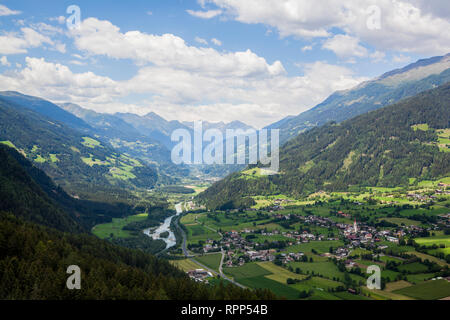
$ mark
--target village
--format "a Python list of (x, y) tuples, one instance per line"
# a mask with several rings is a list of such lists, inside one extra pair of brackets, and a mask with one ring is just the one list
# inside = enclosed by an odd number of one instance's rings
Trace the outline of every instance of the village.
[[(374, 227), (356, 221), (352, 224), (336, 223), (330, 218), (312, 215), (306, 216), (290, 214), (289, 215), (275, 214), (274, 219), (301, 221), (306, 225), (330, 229), (335, 228), (339, 230), (339, 234), (329, 238), (324, 234), (315, 234), (305, 231), (301, 232), (297, 231), (279, 231), (255, 230), (248, 228), (238, 231), (223, 232), (222, 239), (218, 241), (208, 240), (202, 249), (204, 254), (224, 251), (225, 255), (224, 265), (228, 267), (239, 267), (249, 262), (263, 261), (275, 261), (278, 255), (284, 265), (294, 261), (305, 261), (307, 256), (302, 252), (282, 252), (287, 248), (295, 245), (313, 242), (342, 240), (346, 245), (337, 248), (333, 248), (332, 252), (323, 253), (322, 255), (329, 258), (345, 261), (353, 250), (359, 248), (382, 251), (389, 247), (378, 243), (385, 241), (397, 244), (406, 236), (414, 237), (424, 232), (423, 228), (416, 226), (404, 226), (389, 230), (378, 230)], [(266, 238), (281, 236), (286, 241), (267, 241), (263, 242), (251, 241), (258, 236)], [(349, 218), (348, 214), (338, 211), (337, 216)], [(448, 223), (448, 215), (441, 218)]]

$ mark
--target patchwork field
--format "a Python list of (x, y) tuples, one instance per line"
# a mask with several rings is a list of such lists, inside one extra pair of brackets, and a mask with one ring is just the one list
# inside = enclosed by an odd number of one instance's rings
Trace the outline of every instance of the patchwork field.
[(306, 278), (306, 276), (304, 275), (294, 273), (284, 268), (277, 266), (271, 262), (259, 262), (256, 264), (273, 274), (270, 274), (265, 277), (283, 284), (286, 284), (288, 278), (302, 280)]
[(105, 224), (98, 225), (93, 228), (92, 231), (96, 236), (102, 239), (110, 238), (111, 233), (114, 238), (127, 238), (131, 236), (131, 232), (127, 231), (121, 229), (132, 222), (138, 222), (147, 220), (148, 214), (140, 214), (138, 215), (132, 216), (120, 219), (113, 219), (113, 222)]
[(199, 256), (195, 258), (197, 261), (210, 268), (216, 271), (218, 271), (220, 265), (221, 257), (222, 259), (222, 254), (220, 253), (216, 253), (218, 254), (210, 254), (202, 256)]
[(201, 241), (205, 242), (210, 239), (211, 240), (218, 240), (221, 238), (219, 234), (201, 225), (197, 224), (192, 224), (194, 225), (186, 225), (187, 231), (188, 240), (188, 244), (195, 244)]
[(184, 259), (182, 260), (170, 260), (170, 263), (176, 266), (180, 269), (186, 272), (189, 271), (201, 268), (200, 266), (191, 260), (189, 259)]
[(424, 283), (409, 287), (394, 291), (396, 293), (408, 296), (414, 298), (424, 300), (433, 300), (445, 298), (450, 296), (450, 283), (446, 280), (437, 280), (433, 281), (429, 281)]

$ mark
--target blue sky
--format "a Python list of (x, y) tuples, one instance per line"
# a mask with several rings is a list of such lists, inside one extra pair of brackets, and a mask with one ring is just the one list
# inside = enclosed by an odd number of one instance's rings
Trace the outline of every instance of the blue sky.
[[(323, 0), (320, 5), (303, 0), (234, 0), (104, 1), (30, 1), (0, 1), (0, 90), (16, 90), (58, 102), (72, 102), (99, 112), (132, 112), (143, 114), (153, 111), (169, 119), (221, 121), (241, 120), (258, 127), (272, 123), (288, 115), (301, 113), (319, 103), (334, 91), (351, 88), (361, 82), (419, 59), (448, 53), (450, 49), (449, 14), (445, 1), (399, 0), (353, 0), (349, 1)], [(81, 11), (81, 25), (76, 31), (67, 29), (66, 20), (70, 15), (65, 12), (69, 5), (77, 5)]]

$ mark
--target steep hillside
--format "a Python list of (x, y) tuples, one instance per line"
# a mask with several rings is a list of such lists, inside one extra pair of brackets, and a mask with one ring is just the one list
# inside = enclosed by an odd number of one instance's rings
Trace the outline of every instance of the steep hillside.
[(181, 166), (176, 166), (172, 163), (170, 150), (161, 142), (153, 138), (142, 133), (131, 124), (122, 119), (120, 116), (101, 113), (85, 109), (75, 104), (67, 103), (59, 106), (69, 112), (82, 119), (93, 128), (92, 132), (102, 141), (111, 144), (114, 148), (122, 153), (126, 153), (143, 161), (147, 164), (158, 169), (159, 177), (158, 182), (165, 184), (174, 184), (178, 182), (180, 177), (189, 175), (188, 168)]
[(87, 231), (97, 224), (111, 222), (113, 218), (118, 218), (141, 213), (160, 203), (159, 199), (149, 199), (134, 202), (129, 204), (115, 200), (109, 203), (76, 199), (68, 195), (62, 188), (58, 186), (41, 170), (36, 167), (13, 148), (0, 144), (0, 199), (0, 210), (11, 210), (17, 215), (27, 220), (64, 231)]
[(376, 79), (362, 84), (353, 89), (335, 93), (318, 106), (295, 117), (290, 117), (268, 127), (280, 129), (280, 138), (282, 143), (294, 138), (300, 133), (318, 126), (323, 125), (331, 121), (335, 121), (340, 122), (379, 108), (395, 103), (405, 98), (413, 96), (421, 92), (437, 87), (450, 81), (450, 54), (442, 57), (437, 57), (421, 60), (402, 69), (395, 70), (387, 73)]
[(234, 174), (219, 182), (200, 195), (199, 199), (204, 201), (211, 207), (217, 207), (229, 201), (252, 195), (286, 193), (294, 195), (305, 195), (321, 190), (347, 190), (352, 186), (379, 186), (390, 187), (408, 185), (411, 178), (424, 179), (431, 179), (450, 175), (450, 82), (438, 88), (428, 91), (394, 105), (362, 115), (339, 124), (333, 123), (309, 131), (292, 140), (280, 149), (280, 174), (268, 177), (259, 176), (256, 169)]
[[(38, 182), (30, 176), (27, 172), (31, 164), (9, 147), (0, 144), (0, 211), (12, 211), (17, 216), (26, 220), (67, 232), (77, 232), (83, 230), (75, 216), (68, 214), (59, 208), (41, 188)], [(17, 159), (19, 158), (23, 158), (22, 164)], [(45, 181), (45, 176), (40, 179)], [(24, 166), (28, 166), (27, 170)]]
[(81, 119), (66, 111), (60, 108), (54, 104), (46, 100), (31, 96), (24, 95), (17, 92), (8, 91), (6, 92), (0, 92), (0, 97), (5, 101), (27, 108), (36, 112), (53, 120), (64, 123), (72, 128), (77, 129), (84, 131), (88, 131), (92, 128), (88, 124)]
[[(256, 292), (241, 289), (230, 285), (225, 288), (218, 286), (214, 288), (191, 281), (185, 274), (168, 263), (138, 250), (131, 250), (110, 244), (85, 233), (85, 229), (79, 224), (78, 217), (68, 213), (59, 206), (63, 191), (54, 186), (47, 176), (14, 150), (6, 146), (0, 146), (0, 299), (33, 300), (52, 299), (178, 299), (270, 299), (275, 297), (269, 292), (261, 290)], [(78, 265), (82, 271), (82, 288), (78, 291), (67, 290), (65, 285), (68, 276), (66, 270), (69, 265)], [(62, 193), (53, 199), (48, 193)], [(110, 214), (108, 207), (104, 207), (104, 215)], [(66, 200), (65, 205), (71, 206)]]
[[(167, 261), (161, 260), (137, 250), (130, 250), (113, 245), (89, 235), (76, 235), (64, 233), (20, 220), (9, 213), (0, 211), (0, 276), (0, 299), (5, 300), (150, 300), (192, 300), (203, 299), (226, 300), (273, 299), (274, 295), (267, 290), (244, 290), (231, 285), (213, 287), (195, 282), (189, 279), (185, 273), (174, 267)], [(81, 290), (67, 290), (66, 283), (68, 276), (65, 270), (73, 264), (80, 267), (82, 274)]]
[(149, 189), (156, 185), (157, 177), (155, 170), (124, 154), (119, 153), (110, 146), (99, 141), (95, 138), (84, 134), (61, 123), (48, 118), (20, 105), (15, 104), (0, 98), (0, 143), (6, 144), (16, 149), (34, 163), (38, 167), (43, 170), (58, 184), (76, 195), (82, 192), (96, 192), (108, 190), (113, 194), (120, 191), (121, 187), (139, 187)]
[(118, 113), (114, 115), (123, 120), (131, 125), (141, 134), (152, 139), (159, 141), (169, 149), (171, 149), (174, 145), (171, 139), (172, 132), (178, 129), (189, 129), (181, 123), (177, 121), (168, 121), (156, 114), (152, 112), (144, 116), (140, 116), (135, 114), (123, 113)]

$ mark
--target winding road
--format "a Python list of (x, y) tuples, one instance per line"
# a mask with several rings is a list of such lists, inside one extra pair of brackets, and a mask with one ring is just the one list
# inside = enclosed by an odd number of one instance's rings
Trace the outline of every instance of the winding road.
[[(246, 287), (230, 278), (225, 275), (222, 270), (223, 263), (225, 256), (225, 252), (226, 251), (222, 250), (222, 255), (220, 264), (219, 269), (219, 273), (209, 268), (196, 260), (194, 255), (190, 255), (187, 249), (187, 237), (185, 231), (180, 227), (179, 223), (179, 219), (176, 219), (175, 222), (176, 227), (177, 227), (181, 234), (183, 239), (182, 244), (182, 249), (183, 253), (187, 259), (189, 259), (206, 270), (210, 272), (214, 275), (220, 275), (220, 277), (228, 281), (241, 288), (246, 289)], [(181, 209), (181, 205), (180, 203), (180, 207)], [(178, 213), (178, 208), (177, 211)]]

